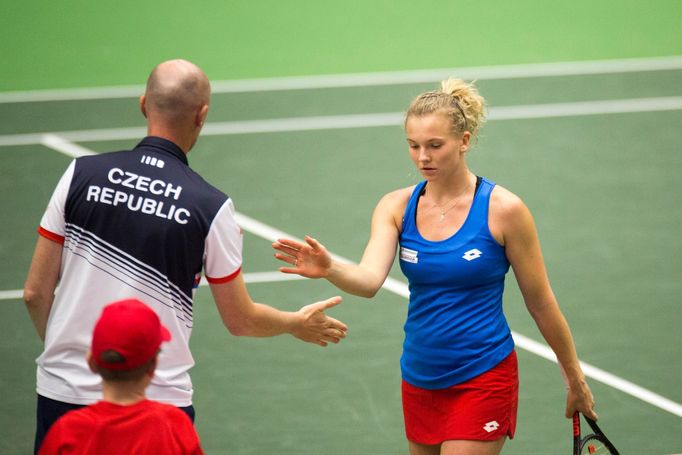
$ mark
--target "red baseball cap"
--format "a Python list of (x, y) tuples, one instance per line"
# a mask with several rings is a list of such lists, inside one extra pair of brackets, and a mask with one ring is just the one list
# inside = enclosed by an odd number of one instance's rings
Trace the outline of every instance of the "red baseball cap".
[[(161, 343), (171, 339), (171, 334), (161, 323), (159, 318), (153, 309), (137, 299), (126, 299), (106, 305), (99, 319), (95, 326), (92, 339), (91, 351), (94, 362), (99, 366), (113, 370), (129, 370), (140, 366), (151, 359), (158, 353)], [(108, 363), (101, 358), (102, 353), (111, 350), (115, 351), (123, 357), (124, 362)]]

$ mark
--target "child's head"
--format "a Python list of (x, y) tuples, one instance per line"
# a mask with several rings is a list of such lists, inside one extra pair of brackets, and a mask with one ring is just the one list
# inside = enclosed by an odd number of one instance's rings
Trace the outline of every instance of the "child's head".
[(161, 323), (156, 313), (149, 307), (137, 299), (126, 299), (109, 304), (103, 310), (101, 315), (94, 328), (89, 359), (90, 368), (95, 372), (100, 374), (104, 380), (114, 382), (139, 380), (146, 375), (151, 377), (155, 368), (157, 356), (162, 342), (169, 341), (171, 337), (170, 333)]

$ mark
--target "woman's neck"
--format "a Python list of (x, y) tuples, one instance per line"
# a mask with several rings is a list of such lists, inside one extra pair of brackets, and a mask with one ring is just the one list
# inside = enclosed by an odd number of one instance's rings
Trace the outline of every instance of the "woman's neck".
[(473, 189), (475, 186), (476, 176), (467, 169), (460, 175), (456, 175), (450, 178), (428, 182), (426, 186), (425, 191), (430, 201), (435, 205), (441, 205), (456, 198), (462, 197), (467, 194), (473, 193)]

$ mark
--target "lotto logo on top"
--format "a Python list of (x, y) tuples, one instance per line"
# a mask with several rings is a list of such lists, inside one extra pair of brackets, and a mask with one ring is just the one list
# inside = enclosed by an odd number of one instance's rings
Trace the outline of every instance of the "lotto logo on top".
[(163, 160), (155, 158), (150, 156), (142, 155), (141, 162), (148, 165), (155, 166), (159, 168), (163, 168), (165, 164)]
[(482, 253), (480, 250), (476, 249), (472, 249), (466, 252), (465, 252), (462, 258), (468, 261), (471, 261), (481, 257)]

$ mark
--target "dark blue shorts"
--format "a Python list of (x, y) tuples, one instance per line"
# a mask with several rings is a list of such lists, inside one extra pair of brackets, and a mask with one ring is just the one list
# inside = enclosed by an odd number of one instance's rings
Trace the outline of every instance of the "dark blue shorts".
[[(36, 432), (34, 446), (34, 453), (36, 455), (49, 429), (61, 416), (70, 411), (84, 407), (84, 405), (72, 404), (50, 399), (37, 394), (36, 427)], [(194, 423), (195, 418), (195, 411), (193, 406), (179, 408), (187, 414)]]

